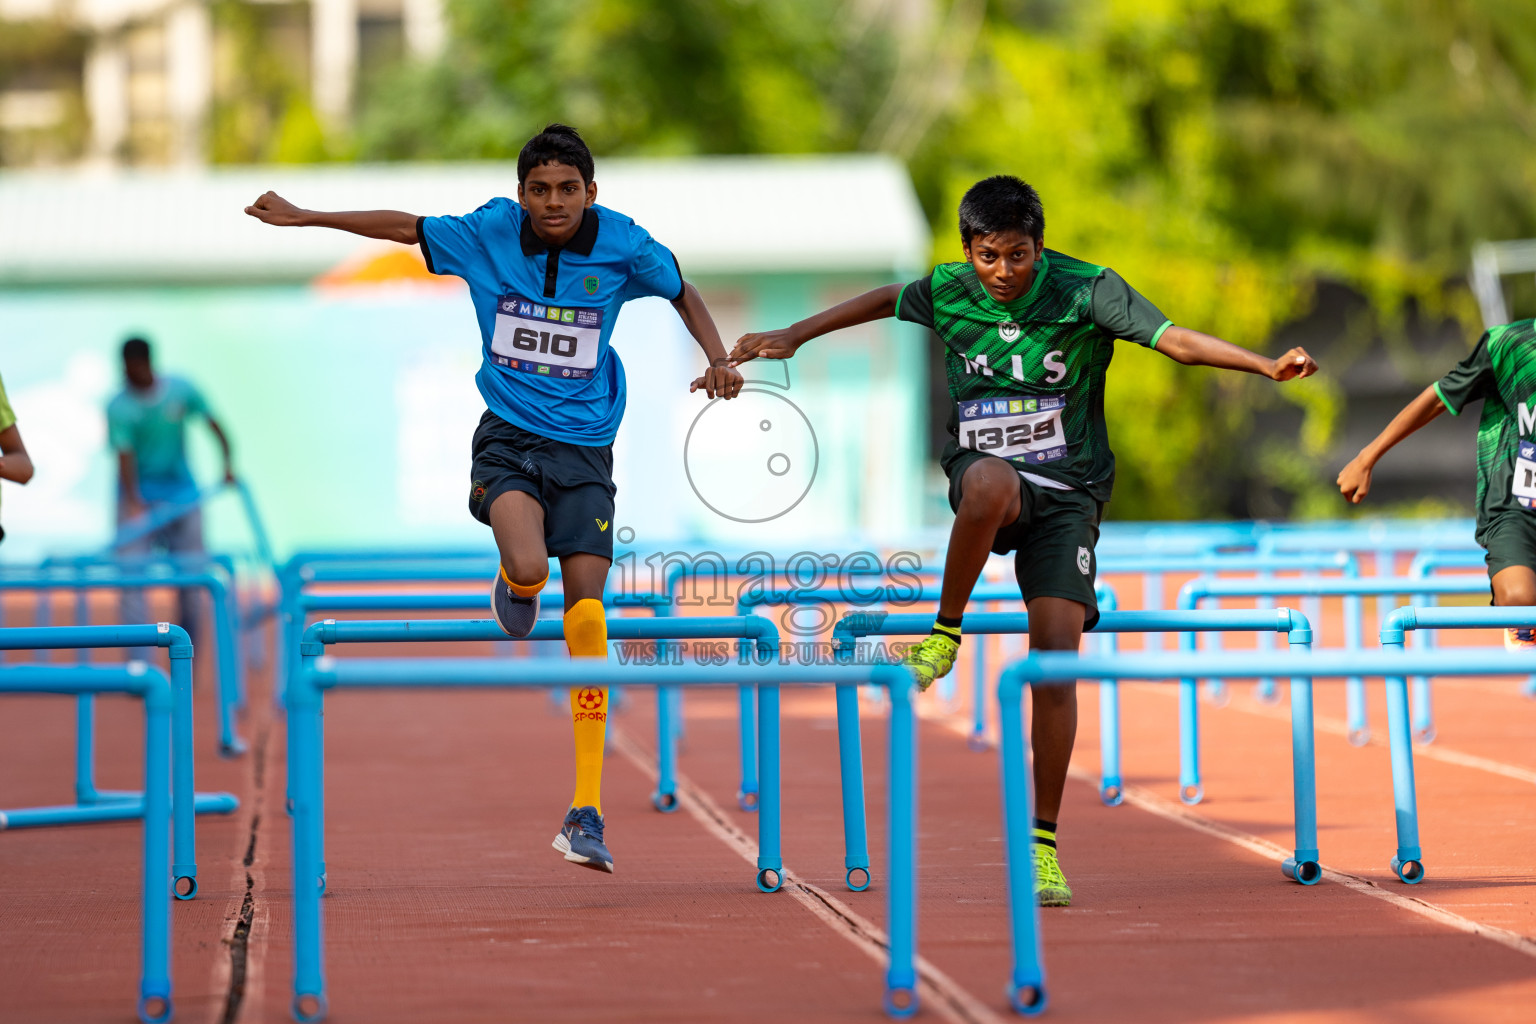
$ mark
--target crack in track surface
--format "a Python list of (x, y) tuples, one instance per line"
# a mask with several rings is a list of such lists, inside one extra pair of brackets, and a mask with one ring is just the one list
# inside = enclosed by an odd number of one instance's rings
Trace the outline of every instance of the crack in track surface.
[[(786, 863), (782, 871), (784, 891), (834, 931), (844, 937), (882, 966), (888, 962), (889, 952), (888, 938), (884, 930), (826, 891), (798, 876)], [(1004, 1018), (959, 986), (953, 979), (922, 957), (915, 958), (920, 1001), (954, 1024), (1003, 1024)], [(755, 868), (759, 850), (755, 840), (735, 824), (716, 802), (680, 773), (676, 777), (679, 805), (713, 834)], [(652, 780), (657, 779), (656, 760), (610, 721), (608, 736), (614, 750), (622, 754)]]
[(245, 890), (232, 934), (226, 941), (230, 950), (230, 972), (223, 1012), (218, 1024), (236, 1024), (245, 996), (249, 962), (249, 938), (256, 910), (255, 881), (251, 868), (254, 864), (262, 816), (262, 798), (268, 730), (263, 728), (253, 748), (253, 810), (247, 845), (242, 861), (245, 868)]

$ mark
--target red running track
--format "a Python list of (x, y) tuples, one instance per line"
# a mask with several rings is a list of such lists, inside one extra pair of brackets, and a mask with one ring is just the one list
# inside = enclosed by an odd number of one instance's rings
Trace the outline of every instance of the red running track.
[[(752, 884), (754, 818), (736, 809), (735, 693), (700, 693), (689, 698), (683, 808), (669, 816), (650, 810), (652, 698), (636, 690), (616, 717), (604, 795), (618, 873), (611, 878), (566, 864), (549, 846), (570, 791), (569, 722), (545, 695), (502, 693), (343, 693), (328, 699), (329, 822), (328, 975), (333, 1021), (874, 1021), (880, 1018), (879, 936), (883, 917), (883, 726), (878, 709), (866, 708), (866, 768), (876, 884), (865, 894), (844, 889), (834, 719), (830, 693), (785, 697), (784, 851), (792, 880), (780, 894), (761, 895)], [(1351, 748), (1342, 737), (1342, 689), (1318, 685), (1320, 837), (1328, 879), (1308, 889), (1282, 879), (1274, 849), (1290, 843), (1289, 734), (1283, 711), (1256, 703), (1241, 683), (1227, 708), (1204, 707), (1206, 802), (1192, 810), (1177, 804), (1173, 691), (1150, 684), (1124, 686), (1126, 806), (1104, 809), (1096, 799), (1095, 691), (1083, 686), (1083, 730), (1061, 831), (1062, 861), (1076, 892), (1073, 908), (1044, 913), (1051, 1007), (1045, 1019), (1065, 1021), (1532, 1021), (1536, 1004), (1536, 813), (1536, 708), (1510, 679), (1439, 685), (1440, 740), (1417, 760), (1428, 881), (1410, 889), (1391, 877), (1392, 821), (1386, 747)], [(245, 727), (254, 751), (236, 763), (215, 756), (209, 686), (199, 692), (199, 785), (239, 791), (245, 806), (231, 819), (200, 818), (201, 896), (173, 908), (177, 1021), (285, 1021), (290, 983), (288, 828), (281, 808), (283, 736), (258, 678)], [(136, 989), (138, 826), (119, 824), (0, 833), (0, 1021), (129, 1021)], [(930, 697), (921, 736), (920, 934), (926, 1019), (981, 1023), (1009, 1019), (1002, 992), (1008, 964), (996, 756), (965, 747), (965, 708), (946, 718)], [(61, 698), (10, 698), (0, 707), (0, 806), (68, 800), (72, 775), (73, 703)], [(135, 784), (141, 734), (135, 704), (102, 700), (99, 783), (119, 788)], [(1384, 723), (1378, 683), (1371, 688), (1373, 721)]]

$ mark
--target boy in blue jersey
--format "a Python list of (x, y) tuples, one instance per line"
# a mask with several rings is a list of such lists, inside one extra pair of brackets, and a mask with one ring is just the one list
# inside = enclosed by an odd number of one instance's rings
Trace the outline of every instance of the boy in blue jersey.
[[(547, 581), (549, 556), (561, 560), (566, 641), (572, 656), (604, 658), (608, 651), (602, 597), (611, 562), (614, 495), (611, 446), (626, 405), (624, 368), (608, 342), (621, 305), (631, 299), (655, 295), (669, 300), (708, 358), (708, 370), (689, 387), (726, 400), (738, 396), (744, 380), (729, 364), (719, 334), (697, 290), (682, 279), (675, 256), (628, 217), (596, 204), (593, 156), (574, 129), (553, 123), (527, 143), (518, 157), (518, 201), (496, 197), (466, 216), (422, 217), (396, 211), (328, 212), (302, 210), (269, 191), (245, 211), (263, 222), (281, 226), (323, 226), (420, 247), (430, 270), (466, 280), (482, 334), (483, 362), (475, 380), (488, 407), (474, 436), (469, 509), (493, 530), (502, 567), (492, 589), (492, 613), (508, 636), (527, 636), (538, 617), (538, 594)], [(576, 792), (554, 845), (568, 861), (612, 873), (614, 863), (605, 845), (600, 788), (607, 705), (607, 689), (587, 686), (570, 692), (577, 765)]]
[[(197, 503), (200, 492), (192, 473), (186, 447), (186, 425), (194, 417), (202, 417), (221, 449), (225, 483), (235, 482), (229, 438), (198, 388), (183, 378), (155, 373), (149, 341), (132, 336), (121, 346), (125, 387), (107, 406), (108, 442), (117, 455), (119, 470), (117, 515), (119, 527), (138, 517), (176, 505)], [(200, 556), (204, 550), (201, 508), (193, 508), (143, 538), (119, 548), (121, 554), (145, 556), (158, 549), (174, 556)], [(202, 621), (197, 590), (187, 588), (178, 592), (178, 620), (196, 643), (201, 637)], [(141, 591), (129, 591), (123, 595), (122, 616), (125, 622), (142, 622), (147, 616)]]

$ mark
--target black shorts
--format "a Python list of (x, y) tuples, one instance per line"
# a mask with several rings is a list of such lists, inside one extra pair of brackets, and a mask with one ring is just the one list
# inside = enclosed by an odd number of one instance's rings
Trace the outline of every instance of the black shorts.
[(1511, 566), (1523, 566), (1536, 570), (1536, 513), (1513, 510), (1498, 514), (1482, 532), (1481, 540), (1486, 550), (1486, 560), (1490, 579), (1500, 571)]
[[(1019, 475), (1021, 507), (1018, 519), (997, 531), (990, 548), (996, 554), (1015, 552), (1015, 574), (1025, 602), (1037, 597), (1057, 597), (1075, 601), (1086, 606), (1085, 631), (1098, 623), (1099, 613), (1095, 594), (1096, 548), (1103, 505), (1082, 490), (1055, 490), (1035, 483)], [(998, 457), (979, 452), (960, 450), (943, 463), (949, 479), (949, 499), (952, 510), (958, 511), (962, 495), (962, 481), (966, 470), (978, 460)]]
[(614, 497), (617, 491), (612, 478), (612, 446), (581, 446), (546, 438), (511, 425), (488, 410), (482, 417), (473, 438), (469, 512), (489, 526), (489, 511), (496, 498), (509, 491), (521, 491), (536, 497), (544, 511), (546, 548), (552, 557), (589, 552), (612, 560)]

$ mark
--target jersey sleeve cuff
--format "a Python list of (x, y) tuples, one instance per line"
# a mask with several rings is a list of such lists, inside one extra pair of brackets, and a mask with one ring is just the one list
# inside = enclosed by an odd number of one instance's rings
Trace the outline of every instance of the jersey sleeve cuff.
[(1170, 320), (1166, 320), (1157, 330), (1152, 337), (1148, 344), (1148, 348), (1155, 350), (1158, 343), (1163, 335), (1174, 323)]
[(1459, 416), (1460, 412), (1445, 396), (1441, 388), (1440, 382), (1436, 381), (1432, 386), (1437, 396), (1447, 411), (1448, 411), (1454, 416)]
[(680, 265), (675, 254), (671, 254), (679, 283), (677, 295), (668, 301), (675, 302), (681, 301), (686, 292), (687, 284), (681, 273)]
[(435, 267), (425, 230), (426, 216), (417, 217), (416, 226), (416, 232), (420, 248), (428, 271), (434, 274), (438, 273)]

